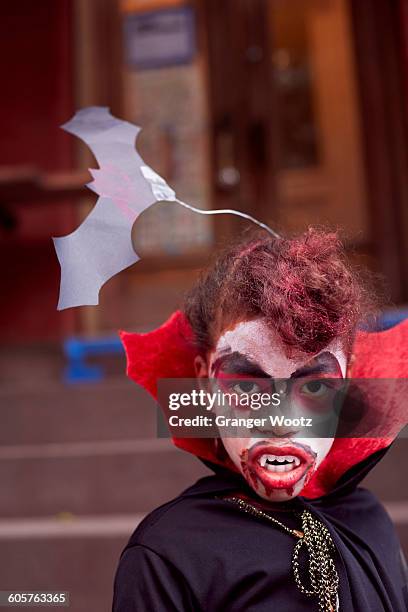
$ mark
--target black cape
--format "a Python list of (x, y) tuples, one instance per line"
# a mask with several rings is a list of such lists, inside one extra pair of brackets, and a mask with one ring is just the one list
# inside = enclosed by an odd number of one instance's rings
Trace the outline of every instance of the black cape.
[[(265, 520), (245, 513), (229, 502), (218, 498), (240, 491), (256, 499), (242, 477), (216, 467), (216, 475), (202, 478), (178, 497), (149, 514), (132, 535), (121, 557), (115, 579), (113, 612), (231, 611), (272, 612), (318, 611), (317, 600), (302, 594), (295, 584), (291, 562), (295, 542), (294, 537)], [(339, 579), (340, 612), (405, 612), (408, 608), (407, 580), (397, 535), (389, 517), (374, 495), (357, 484), (386, 451), (379, 451), (344, 475), (330, 494), (315, 500), (299, 497), (292, 501), (278, 505), (272, 514), (288, 527), (300, 527), (294, 511), (309, 509), (328, 527), (336, 547), (335, 561)]]

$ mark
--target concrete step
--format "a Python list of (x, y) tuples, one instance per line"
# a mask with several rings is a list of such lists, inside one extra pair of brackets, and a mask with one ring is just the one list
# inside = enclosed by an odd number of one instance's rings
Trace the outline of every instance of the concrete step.
[[(0, 496), (0, 516), (37, 516), (68, 512), (76, 514), (99, 513), (143, 512), (179, 493), (207, 471), (200, 461), (189, 454), (177, 450), (168, 439), (136, 439), (100, 440), (0, 446), (0, 484), (3, 492), (9, 492)], [(406, 501), (405, 469), (408, 450), (408, 440), (398, 440), (362, 484), (386, 502)]]
[(68, 386), (56, 382), (34, 385), (13, 385), (3, 386), (0, 392), (0, 403), (2, 418), (2, 425), (0, 429), (0, 445), (37, 444), (69, 441), (130, 439), (156, 436), (157, 409), (156, 404), (149, 394), (137, 385), (125, 378), (101, 383)]
[(0, 447), (0, 484), (2, 492), (0, 499), (0, 517), (38, 516), (69, 512), (75, 514), (98, 514), (148, 511), (157, 505), (173, 497), (208, 471), (198, 459), (176, 449), (167, 439), (80, 443), (23, 447)]
[[(132, 512), (145, 512), (175, 495), (209, 471), (193, 456), (176, 449), (168, 439), (145, 439), (94, 441), (32, 445), (0, 446), (0, 480), (2, 491), (8, 491), (12, 494), (0, 495), (0, 516), (38, 516), (69, 512), (76, 514), (88, 514)], [(406, 502), (405, 468), (407, 459), (408, 441), (399, 439), (362, 484), (374, 492), (383, 502)]]
[(51, 590), (68, 591), (70, 595), (70, 608), (36, 608), (36, 610), (68, 610), (72, 612), (111, 612), (114, 574), (117, 566), (120, 554), (139, 519), (135, 518), (133, 527), (129, 525), (125, 532), (119, 533), (115, 530), (109, 533), (109, 520), (104, 533), (103, 527), (92, 535), (50, 536), (0, 539), (3, 563), (0, 563), (0, 582), (3, 590)]

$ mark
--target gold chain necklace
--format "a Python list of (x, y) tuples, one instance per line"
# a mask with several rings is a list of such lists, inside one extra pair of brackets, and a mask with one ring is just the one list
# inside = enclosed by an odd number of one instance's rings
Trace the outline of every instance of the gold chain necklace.
[[(304, 510), (300, 515), (302, 530), (291, 529), (273, 517), (238, 497), (227, 497), (223, 499), (234, 504), (243, 511), (249, 514), (266, 520), (273, 523), (297, 539), (292, 558), (292, 567), (296, 585), (305, 596), (318, 598), (318, 612), (337, 612), (339, 608), (338, 590), (339, 582), (338, 574), (332, 557), (335, 547), (329, 531), (323, 523), (311, 514), (308, 510)], [(302, 546), (306, 547), (309, 557), (309, 565), (308, 570), (310, 585), (305, 587), (300, 576), (299, 563), (299, 556)]]

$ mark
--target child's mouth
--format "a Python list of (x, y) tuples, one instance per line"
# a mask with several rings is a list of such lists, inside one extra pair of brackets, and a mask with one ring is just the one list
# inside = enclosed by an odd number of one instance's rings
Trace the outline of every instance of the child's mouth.
[(316, 455), (309, 447), (291, 442), (282, 443), (271, 443), (261, 442), (254, 445), (248, 452), (246, 464), (246, 468), (252, 480), (256, 479), (262, 483), (268, 490), (294, 487), (305, 475), (315, 463)]

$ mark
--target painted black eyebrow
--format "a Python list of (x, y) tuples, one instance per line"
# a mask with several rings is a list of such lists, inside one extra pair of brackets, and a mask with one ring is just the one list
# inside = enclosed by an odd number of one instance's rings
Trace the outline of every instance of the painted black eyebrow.
[(270, 378), (270, 375), (265, 372), (256, 362), (251, 361), (248, 357), (237, 351), (222, 356), (215, 360), (212, 367), (213, 373), (217, 373), (222, 366), (223, 371), (229, 374), (243, 374), (252, 376), (258, 378)]
[[(226, 353), (215, 360), (212, 366), (212, 373), (216, 376), (221, 366), (225, 372), (229, 374), (243, 374), (259, 378), (275, 378), (264, 371), (256, 362), (252, 361), (242, 353), (236, 351)], [(312, 358), (311, 362), (321, 361), (310, 365), (306, 365), (293, 372), (290, 378), (292, 379), (323, 374), (332, 374), (340, 369), (339, 363), (334, 355), (327, 351), (317, 356)]]
[(290, 378), (294, 379), (307, 376), (311, 376), (321, 374), (332, 374), (340, 369), (339, 364), (337, 360), (334, 355), (329, 352), (325, 352), (312, 359), (312, 361), (319, 360), (321, 362), (311, 366), (306, 365), (293, 372)]

